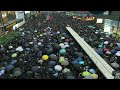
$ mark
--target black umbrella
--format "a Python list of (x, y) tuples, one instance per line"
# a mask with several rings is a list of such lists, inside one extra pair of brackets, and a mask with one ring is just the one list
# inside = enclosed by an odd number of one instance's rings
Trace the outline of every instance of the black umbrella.
[(56, 61), (50, 61), (49, 60), (48, 65), (52, 65), (52, 66), (56, 65)]
[(37, 72), (39, 68), (37, 67), (39, 66), (32, 66), (31, 71), (33, 72)]
[(67, 76), (66, 79), (77, 79), (73, 76)]
[(49, 56), (51, 60), (57, 60), (59, 58), (54, 54), (50, 54)]

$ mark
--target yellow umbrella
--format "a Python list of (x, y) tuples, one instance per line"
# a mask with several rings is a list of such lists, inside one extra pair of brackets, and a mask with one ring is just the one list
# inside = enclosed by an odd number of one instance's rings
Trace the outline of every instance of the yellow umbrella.
[(15, 54), (12, 54), (12, 58), (17, 57), (17, 53), (13, 53)]
[(96, 74), (91, 74), (90, 77), (91, 75), (94, 79), (98, 79), (98, 75)]
[(59, 60), (60, 64), (61, 63), (65, 61), (65, 58), (64, 57), (60, 57)]
[(44, 60), (48, 60), (49, 56), (48, 58), (48, 55), (43, 55), (42, 58)]
[(40, 36), (43, 36), (43, 34), (40, 34)]
[(84, 71), (82, 74), (82, 76), (86, 77), (87, 76), (91, 75), (91, 73), (87, 71)]

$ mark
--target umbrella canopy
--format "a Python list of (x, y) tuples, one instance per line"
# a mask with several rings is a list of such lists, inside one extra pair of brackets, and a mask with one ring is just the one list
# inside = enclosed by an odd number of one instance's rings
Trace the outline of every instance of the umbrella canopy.
[(104, 54), (103, 53), (103, 50), (99, 48), (99, 49), (96, 50), (96, 52), (100, 55)]
[(43, 62), (43, 60), (38, 60), (38, 63), (42, 64)]
[(106, 54), (113, 54), (109, 51), (107, 51)]
[(85, 62), (84, 61), (80, 61), (79, 64), (85, 64)]
[(106, 41), (105, 40), (104, 44), (108, 44), (110, 42)]
[(59, 59), (60, 64), (61, 63), (65, 61), (65, 58), (61, 56)]
[(83, 60), (84, 59), (80, 57), (76, 59), (78, 62)]
[(60, 47), (64, 49), (67, 47), (64, 45), (62, 46)]
[(48, 58), (48, 55), (43, 55), (42, 58), (44, 60), (48, 60), (49, 56)]
[(64, 43), (60, 43), (59, 46), (64, 46)]
[(120, 53), (117, 53), (114, 55), (119, 56), (120, 56)]
[(32, 66), (31, 71), (34, 72), (38, 72), (38, 68), (39, 70), (38, 66)]
[(29, 44), (33, 44), (33, 42), (29, 42)]
[(52, 65), (52, 66), (56, 65), (56, 61), (50, 61), (49, 60), (48, 65)]
[(66, 50), (64, 49), (62, 49), (58, 52), (61, 54), (66, 54)]
[(10, 49), (11, 49), (14, 47), (12, 46), (7, 47)]
[(17, 62), (17, 60), (13, 60), (9, 63), (12, 64), (18, 63)]
[(16, 48), (16, 51), (22, 52), (23, 50), (22, 46), (20, 46)]
[(118, 63), (115, 62), (111, 63), (111, 65), (112, 67), (117, 69), (118, 67), (119, 69), (120, 65)]
[(91, 76), (85, 76), (84, 80), (85, 79), (95, 79)]
[(0, 70), (0, 76), (4, 74), (5, 70)]
[(57, 60), (59, 58), (54, 54), (50, 54), (49, 57), (51, 60)]
[(99, 48), (102, 48), (104, 46), (102, 45), (98, 45)]
[(94, 79), (98, 79), (98, 75), (96, 74), (91, 74), (90, 77), (91, 75)]
[(57, 66), (54, 66), (54, 69), (57, 71), (61, 71), (62, 69), (63, 68), (59, 65), (55, 65)]
[(111, 53), (115, 54), (117, 51), (114, 49), (110, 50), (111, 52)]
[(6, 71), (9, 71), (13, 69), (15, 67), (12, 65), (7, 65), (5, 68)]
[(96, 73), (95, 69), (91, 69), (93, 68), (89, 69), (89, 72), (93, 74), (94, 73)]
[(16, 71), (13, 73), (14, 74), (12, 75), (17, 77), (21, 75), (23, 73), (20, 71)]
[(70, 69), (66, 68), (64, 68), (62, 72), (64, 72), (62, 73), (70, 72)]
[(12, 55), (12, 59), (13, 58), (17, 57), (17, 53), (13, 53)]
[(60, 64), (65, 66), (69, 65), (69, 63), (66, 59), (65, 61)]
[(87, 76), (91, 75), (91, 73), (87, 71), (84, 71), (82, 74), (82, 76), (86, 77)]
[(79, 57), (83, 57), (85, 55), (81, 52), (75, 52), (73, 53)]
[(66, 45), (70, 44), (68, 42), (64, 42), (65, 46)]
[(61, 39), (65, 39), (65, 37), (61, 37)]
[(76, 79), (76, 77), (72, 76), (67, 76), (66, 79)]

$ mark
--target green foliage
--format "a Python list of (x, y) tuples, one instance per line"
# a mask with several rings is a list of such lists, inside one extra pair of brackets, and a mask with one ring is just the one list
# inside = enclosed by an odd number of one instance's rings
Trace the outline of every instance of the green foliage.
[(14, 41), (17, 37), (19, 37), (20, 34), (16, 31), (12, 31), (7, 34), (3, 35), (0, 36), (0, 44), (4, 45), (8, 45), (9, 43)]

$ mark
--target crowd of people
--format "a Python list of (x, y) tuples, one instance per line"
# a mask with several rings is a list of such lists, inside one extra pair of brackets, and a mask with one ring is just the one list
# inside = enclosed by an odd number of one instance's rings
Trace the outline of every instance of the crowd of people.
[[(0, 79), (104, 79), (104, 77), (89, 57), (73, 38), (65, 28), (68, 24), (69, 25), (90, 45), (95, 49), (97, 53), (103, 57), (110, 65), (116, 69), (120, 68), (119, 67), (119, 52), (116, 51), (119, 50), (119, 45), (115, 45), (116, 42), (117, 44), (117, 40), (113, 39), (112, 36), (104, 34), (101, 29), (97, 28), (95, 24), (95, 21), (82, 21), (74, 19), (70, 16), (68, 16), (64, 14), (56, 13), (52, 13), (48, 16), (43, 13), (29, 20), (21, 27), (16, 30), (18, 32), (22, 35), (18, 38), (16, 38), (15, 42), (13, 42), (6, 46), (1, 45), (0, 50)], [(94, 27), (89, 27), (90, 25)]]

